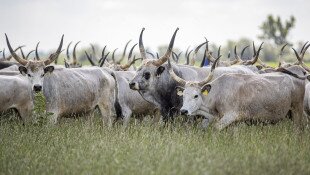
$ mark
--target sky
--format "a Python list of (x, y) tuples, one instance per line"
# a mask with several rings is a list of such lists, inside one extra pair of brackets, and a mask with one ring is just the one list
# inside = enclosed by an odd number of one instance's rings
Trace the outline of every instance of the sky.
[(57, 48), (62, 34), (65, 35), (64, 39), (65, 45), (71, 41), (81, 41), (81, 47), (90, 45), (88, 43), (95, 43), (102, 46), (106, 45), (111, 50), (115, 48), (123, 48), (126, 42), (131, 39), (136, 43), (138, 40), (141, 29), (145, 26), (144, 39), (144, 45), (154, 50), (160, 45), (167, 45), (175, 29), (180, 28), (174, 45), (184, 51), (189, 45), (194, 46), (204, 41), (204, 37), (207, 37), (210, 42), (214, 42), (218, 44), (225, 44), (227, 40), (236, 40), (242, 37), (246, 37), (256, 41), (258, 36), (261, 32), (259, 27), (266, 18), (268, 14), (279, 15), (284, 19), (288, 19), (290, 15), (294, 15), (296, 19), (296, 25), (289, 35), (289, 40), (294, 42), (310, 40), (310, 22), (309, 18), (310, 0), (304, 0), (212, 0), (136, 0), (19, 0), (0, 0), (1, 21), (0, 30), (0, 49), (6, 47), (4, 33), (7, 33), (13, 47), (23, 44), (27, 46), (23, 49), (27, 51), (34, 49), (37, 42), (40, 41), (40, 51), (49, 51)]

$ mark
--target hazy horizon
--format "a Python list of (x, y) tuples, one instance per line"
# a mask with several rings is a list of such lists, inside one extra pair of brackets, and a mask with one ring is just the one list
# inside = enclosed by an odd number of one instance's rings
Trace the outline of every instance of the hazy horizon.
[(230, 0), (211, 1), (197, 0), (191, 1), (179, 0), (165, 1), (161, 0), (153, 1), (134, 0), (130, 1), (120, 0), (90, 0), (86, 2), (81, 0), (72, 1), (48, 0), (44, 1), (34, 0), (16, 0), (6, 1), (0, 0), (1, 4), (0, 9), (2, 13), (2, 19), (0, 31), (0, 49), (6, 47), (4, 33), (7, 33), (12, 45), (16, 47), (23, 44), (27, 46), (24, 50), (29, 50), (34, 49), (37, 42), (40, 41), (40, 51), (48, 51), (57, 47), (63, 33), (65, 36), (65, 45), (71, 41), (82, 41), (80, 48), (93, 43), (101, 45), (107, 45), (110, 50), (117, 48), (123, 48), (125, 44), (129, 39), (133, 40), (132, 44), (138, 41), (139, 34), (142, 28), (145, 27), (144, 38), (144, 44), (154, 50), (161, 45), (167, 45), (176, 27), (180, 27), (175, 43), (175, 47), (185, 50), (188, 45), (194, 46), (204, 41), (204, 37), (207, 37), (212, 43), (225, 44), (227, 40), (235, 40), (245, 37), (253, 40), (258, 41), (257, 37), (261, 32), (259, 27), (269, 14), (282, 17), (283, 21), (294, 15), (296, 19), (296, 24), (289, 35), (288, 39), (294, 43), (301, 41), (306, 41), (310, 39), (310, 35), (308, 31), (310, 28), (310, 22), (306, 17), (308, 9), (305, 7), (310, 7), (310, 1), (302, 0), (290, 1), (286, 0), (282, 1), (278, 0), (274, 1), (260, 0), (249, 1), (243, 0), (228, 1)]

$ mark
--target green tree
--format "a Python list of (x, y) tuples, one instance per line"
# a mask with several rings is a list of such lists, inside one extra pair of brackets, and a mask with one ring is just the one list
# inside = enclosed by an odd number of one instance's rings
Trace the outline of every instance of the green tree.
[(262, 29), (263, 34), (259, 36), (260, 39), (264, 39), (273, 40), (276, 45), (282, 45), (286, 43), (290, 43), (287, 41), (287, 37), (289, 33), (294, 26), (296, 21), (294, 16), (291, 16), (290, 19), (285, 21), (285, 23), (282, 23), (282, 21), (280, 17), (279, 16), (276, 18), (271, 15), (269, 15), (268, 14), (266, 22), (265, 20), (260, 27), (261, 31)]

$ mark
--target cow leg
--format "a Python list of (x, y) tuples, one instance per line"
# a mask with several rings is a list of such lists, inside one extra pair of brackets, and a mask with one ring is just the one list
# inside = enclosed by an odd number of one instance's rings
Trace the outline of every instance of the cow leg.
[(127, 127), (129, 123), (130, 119), (132, 115), (132, 110), (127, 107), (122, 107), (123, 119), (123, 126)]
[(204, 111), (199, 110), (195, 113), (198, 115), (200, 115), (204, 117), (202, 121), (201, 126), (203, 128), (207, 128), (210, 123), (214, 120), (214, 115), (213, 115), (209, 113)]
[(58, 119), (59, 113), (57, 112), (48, 112), (47, 110), (47, 113), (52, 113), (51, 117), (50, 115), (49, 118), (49, 124), (56, 125), (58, 121)]
[(91, 124), (92, 126), (93, 122), (92, 120), (93, 120), (95, 110), (91, 110), (90, 112), (86, 114), (86, 118), (90, 126)]
[(113, 126), (112, 125), (112, 121), (111, 110), (112, 106), (107, 104), (101, 104), (97, 106), (99, 106), (99, 107), (103, 122), (103, 125), (105, 125), (109, 127)]
[(303, 117), (304, 116), (303, 113), (303, 108), (302, 103), (300, 104), (295, 105), (297, 106), (292, 106), (292, 108), (291, 112), (294, 124), (297, 128), (302, 130), (303, 128), (304, 123), (302, 122), (304, 122)]
[(221, 130), (225, 128), (234, 122), (237, 121), (238, 117), (239, 116), (235, 113), (233, 112), (229, 112), (225, 114), (224, 115), (215, 125), (216, 129)]
[(303, 116), (306, 121), (305, 123), (308, 125), (310, 121), (310, 117), (304, 110), (303, 112)]
[(156, 110), (154, 116), (153, 115), (152, 125), (158, 123), (159, 123), (161, 116), (160, 111), (158, 110)]
[(30, 124), (32, 121), (32, 112), (33, 108), (24, 107), (22, 108), (17, 109), (18, 113), (22, 120), (24, 125), (26, 124)]

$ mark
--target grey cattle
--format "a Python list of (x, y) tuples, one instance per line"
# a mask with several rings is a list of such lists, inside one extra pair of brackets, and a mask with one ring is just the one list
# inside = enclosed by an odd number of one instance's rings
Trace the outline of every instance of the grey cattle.
[[(170, 77), (168, 70), (167, 72), (168, 65), (164, 64), (169, 58), (171, 54), (177, 30), (175, 32), (171, 40), (168, 48), (164, 56), (156, 60), (152, 59), (147, 59), (142, 39), (144, 28), (143, 28), (140, 34), (139, 44), (140, 52), (141, 56), (143, 59), (141, 67), (137, 70), (137, 74), (129, 84), (131, 89), (139, 91), (143, 98), (152, 103), (156, 105), (160, 110), (164, 121), (166, 121), (170, 118), (173, 119), (173, 116), (178, 113), (182, 105), (182, 98), (177, 95), (175, 88), (180, 84)], [(173, 69), (176, 74), (182, 78), (186, 80), (193, 80), (200, 81), (204, 79), (210, 72), (210, 68), (203, 68), (195, 67), (187, 65), (179, 65), (175, 64), (177, 65), (173, 65)], [(235, 68), (221, 68), (222, 72), (221, 74), (234, 72), (239, 73), (246, 73), (243, 71), (254, 73), (248, 69), (240, 66)]]
[(35, 61), (21, 59), (18, 55), (16, 55), (12, 48), (6, 35), (7, 44), (13, 57), (23, 66), (18, 67), (22, 75), (28, 76), (31, 85), (31, 89), (36, 92), (44, 90), (42, 91), (46, 99), (46, 112), (50, 112), (54, 114), (50, 118), (51, 123), (56, 123), (59, 117), (64, 116), (83, 113), (88, 115), (91, 119), (95, 107), (99, 106), (104, 123), (110, 125), (112, 122), (110, 118), (112, 112), (114, 101), (114, 92), (115, 82), (112, 76), (99, 68), (81, 68), (63, 69), (59, 68), (54, 70), (54, 66), (47, 66), (56, 59), (61, 51), (63, 40), (63, 36), (57, 51), (53, 54), (51, 54), (49, 58), (45, 60)]
[[(207, 126), (210, 120), (217, 119), (216, 128), (220, 130), (235, 122), (245, 121), (249, 120), (275, 122), (285, 118), (290, 111), (295, 124), (298, 126), (302, 125), (303, 100), (305, 87), (305, 76), (295, 74), (284, 68), (280, 72), (261, 74), (225, 74), (212, 81), (211, 82), (214, 71), (203, 81), (186, 81), (179, 77), (170, 69), (171, 76), (183, 86), (177, 89), (179, 95), (183, 95), (183, 105), (180, 112), (185, 115), (200, 115), (204, 116), (203, 126)], [(211, 68), (214, 70), (215, 66)]]
[[(303, 59), (307, 50), (310, 46), (310, 44), (307, 45), (308, 42), (306, 42), (299, 53), (294, 49), (293, 49), (296, 56), (298, 60), (298, 62), (294, 64), (298, 64), (304, 68), (308, 73), (310, 72), (310, 68), (303, 62)], [(310, 85), (309, 81), (307, 81), (305, 89), (304, 104), (304, 112), (306, 116), (310, 119)], [(290, 68), (291, 66), (291, 64), (284, 64), (287, 65), (285, 66)], [(284, 63), (280, 64), (283, 65), (283, 64)]]
[(143, 99), (141, 95), (136, 91), (130, 89), (128, 85), (132, 78), (135, 76), (136, 72), (132, 71), (114, 71), (112, 74), (115, 79), (116, 83), (116, 101), (119, 105), (120, 106), (115, 106), (116, 110), (118, 117), (122, 117), (123, 119), (123, 123), (126, 127), (129, 121), (131, 116), (134, 115), (143, 119), (143, 117), (147, 115), (151, 115), (154, 116), (153, 120), (154, 122), (159, 121), (160, 116), (158, 112), (157, 108), (154, 104), (150, 103)]
[(34, 106), (33, 101), (33, 96), (31, 88), (28, 80), (17, 72), (14, 74), (10, 72), (8, 73), (2, 72), (0, 75), (0, 112), (3, 112), (8, 110), (9, 109), (16, 109), (16, 110), (24, 123), (29, 123), (31, 120), (31, 116), (33, 109)]

